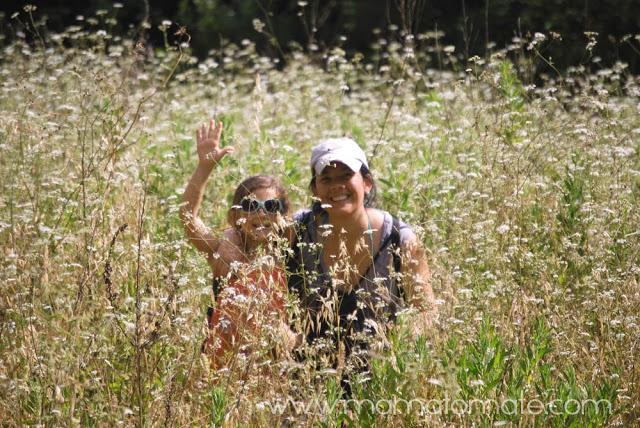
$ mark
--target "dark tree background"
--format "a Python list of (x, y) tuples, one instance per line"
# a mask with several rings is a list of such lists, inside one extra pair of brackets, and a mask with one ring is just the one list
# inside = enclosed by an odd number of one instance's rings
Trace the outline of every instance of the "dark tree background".
[[(92, 17), (98, 9), (107, 10), (107, 16), (115, 16), (117, 31), (134, 31), (147, 16), (150, 22), (149, 41), (155, 45), (162, 45), (161, 33), (155, 28), (164, 20), (171, 20), (175, 25), (185, 26), (192, 37), (193, 53), (201, 57), (220, 44), (223, 39), (238, 43), (245, 38), (255, 41), (260, 51), (266, 54), (283, 56), (294, 43), (307, 49), (312, 44), (321, 48), (339, 45), (349, 53), (370, 53), (372, 44), (378, 37), (397, 38), (400, 30), (414, 34), (436, 31), (445, 33), (438, 43), (456, 46), (456, 52), (463, 58), (475, 55), (486, 56), (488, 42), (495, 44), (493, 49), (503, 48), (511, 42), (513, 37), (529, 37), (536, 32), (548, 33), (552, 31), (561, 35), (563, 40), (544, 44), (544, 54), (560, 69), (581, 64), (596, 68), (609, 66), (618, 61), (627, 62), (634, 73), (640, 72), (640, 40), (633, 37), (640, 32), (640, 0), (335, 0), (178, 0), (174, 1), (152, 0), (121, 0), (122, 7), (114, 8), (116, 2), (103, 0), (34, 0), (29, 3), (37, 6), (34, 16), (38, 19), (46, 19), (46, 27), (51, 31), (58, 31), (77, 23), (77, 16)], [(18, 23), (10, 17), (14, 12), (22, 10), (23, 1), (5, 0), (0, 3), (0, 8), (4, 13), (2, 20), (3, 45), (11, 41), (18, 30)], [(585, 49), (587, 42), (586, 32), (598, 33), (596, 46), (591, 54)], [(265, 34), (258, 34), (252, 22), (259, 18), (265, 25)], [(623, 37), (629, 33), (632, 37), (625, 41)], [(377, 27), (379, 34), (373, 32)]]

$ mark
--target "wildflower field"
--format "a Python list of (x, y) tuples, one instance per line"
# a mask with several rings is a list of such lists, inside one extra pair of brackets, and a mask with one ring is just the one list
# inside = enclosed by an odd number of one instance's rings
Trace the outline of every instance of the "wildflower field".
[[(0, 426), (640, 426), (639, 316), (640, 291), (640, 77), (630, 74), (622, 62), (606, 69), (590, 63), (540, 76), (535, 71), (546, 64), (541, 49), (553, 36), (537, 34), (484, 57), (464, 60), (430, 33), (376, 41), (375, 57), (348, 56), (340, 48), (318, 51), (293, 50), (284, 63), (257, 55), (253, 41), (223, 47), (201, 61), (189, 55), (188, 36), (166, 22), (167, 46), (155, 49), (109, 32), (109, 26), (86, 24), (58, 34), (35, 33), (29, 42), (17, 37), (0, 54)], [(237, 148), (212, 175), (201, 215), (214, 229), (224, 229), (232, 191), (242, 178), (262, 172), (282, 177), (296, 209), (310, 206), (308, 154), (321, 138), (350, 135), (367, 151), (379, 190), (378, 205), (413, 225), (427, 249), (439, 314), (431, 334), (410, 340), (402, 320), (391, 335), (388, 349), (375, 356), (371, 377), (357, 386), (349, 403), (342, 400), (335, 374), (283, 358), (264, 362), (263, 369), (245, 377), (242, 369), (213, 372), (199, 349), (207, 333), (204, 313), (212, 298), (209, 267), (186, 240), (178, 214), (182, 191), (195, 165), (195, 128), (213, 115), (224, 122), (223, 141)], [(640, 35), (627, 40), (640, 50)]]

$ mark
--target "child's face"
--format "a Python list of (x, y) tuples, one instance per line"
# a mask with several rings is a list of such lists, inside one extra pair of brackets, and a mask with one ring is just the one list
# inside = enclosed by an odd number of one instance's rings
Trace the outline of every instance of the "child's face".
[[(257, 243), (266, 243), (269, 239), (269, 235), (278, 231), (276, 227), (282, 220), (282, 214), (278, 212), (273, 213), (267, 212), (262, 208), (248, 212), (239, 208), (238, 223), (239, 221), (239, 231), (245, 236)], [(246, 199), (254, 199), (263, 203), (266, 201), (279, 199), (276, 189), (272, 188), (260, 188), (253, 191)]]

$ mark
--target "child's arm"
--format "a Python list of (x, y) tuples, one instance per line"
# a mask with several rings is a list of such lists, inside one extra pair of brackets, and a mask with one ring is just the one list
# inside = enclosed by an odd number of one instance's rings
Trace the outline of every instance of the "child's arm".
[(222, 121), (217, 124), (211, 119), (208, 126), (203, 124), (196, 132), (197, 142), (198, 165), (183, 193), (183, 204), (180, 210), (180, 217), (190, 241), (198, 250), (205, 253), (210, 263), (220, 244), (220, 238), (211, 233), (198, 216), (199, 211), (207, 181), (213, 169), (225, 155), (234, 151), (233, 147), (220, 148), (220, 138), (222, 131)]

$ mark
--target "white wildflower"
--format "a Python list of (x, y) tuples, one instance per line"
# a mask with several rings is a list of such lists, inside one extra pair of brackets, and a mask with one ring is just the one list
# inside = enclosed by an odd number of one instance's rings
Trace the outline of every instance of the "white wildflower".
[(260, 33), (264, 30), (265, 25), (260, 19), (256, 18), (254, 19), (253, 19), (252, 23), (255, 30)]
[(499, 226), (498, 227), (496, 230), (499, 234), (503, 235), (510, 231), (510, 226), (506, 224), (503, 224)]

